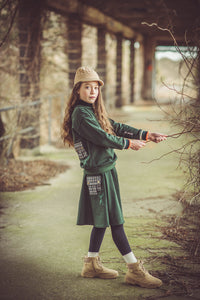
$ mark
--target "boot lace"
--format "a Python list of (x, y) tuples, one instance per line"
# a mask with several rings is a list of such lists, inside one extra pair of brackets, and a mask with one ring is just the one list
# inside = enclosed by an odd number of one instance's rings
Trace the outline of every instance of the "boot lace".
[(102, 263), (99, 256), (97, 259), (97, 263), (100, 268), (104, 268), (103, 267)]
[(147, 271), (143, 265), (143, 262), (141, 261), (140, 260), (139, 265), (141, 269), (144, 273), (147, 273)]

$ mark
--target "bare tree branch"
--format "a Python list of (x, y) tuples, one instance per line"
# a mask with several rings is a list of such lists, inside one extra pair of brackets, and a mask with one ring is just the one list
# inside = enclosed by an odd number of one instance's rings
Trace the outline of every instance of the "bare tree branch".
[(12, 16), (11, 17), (11, 21), (7, 31), (2, 40), (0, 43), (0, 49), (2, 46), (6, 41), (9, 35), (14, 23), (15, 19), (18, 9), (18, 3), (15, 8)]

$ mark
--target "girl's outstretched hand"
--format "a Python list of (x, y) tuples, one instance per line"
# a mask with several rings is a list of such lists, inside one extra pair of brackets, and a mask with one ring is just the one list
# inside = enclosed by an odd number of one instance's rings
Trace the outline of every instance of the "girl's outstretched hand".
[(167, 135), (162, 134), (158, 133), (150, 133), (149, 131), (148, 140), (152, 141), (156, 143), (158, 143), (167, 139)]
[(138, 151), (136, 150), (138, 150), (142, 148), (146, 145), (146, 142), (144, 141), (131, 139), (130, 142), (130, 149)]

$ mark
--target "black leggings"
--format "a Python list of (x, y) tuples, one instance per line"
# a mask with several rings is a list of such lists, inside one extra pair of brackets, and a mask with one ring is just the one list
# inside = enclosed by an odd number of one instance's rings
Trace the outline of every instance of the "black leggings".
[[(123, 224), (120, 225), (112, 226), (111, 225), (112, 238), (118, 249), (122, 255), (125, 255), (131, 252), (131, 249), (125, 233), (124, 230)], [(103, 240), (104, 235), (106, 230), (106, 228), (101, 228), (93, 227), (90, 238), (89, 252), (99, 252), (100, 247)]]

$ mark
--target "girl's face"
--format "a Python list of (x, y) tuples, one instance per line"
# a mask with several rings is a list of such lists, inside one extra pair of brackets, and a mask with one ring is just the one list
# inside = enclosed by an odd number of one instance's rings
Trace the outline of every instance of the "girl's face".
[(81, 100), (85, 101), (85, 102), (93, 104), (96, 100), (98, 96), (99, 92), (99, 85), (97, 81), (90, 81), (86, 82), (83, 82), (80, 87), (79, 92), (78, 91)]

